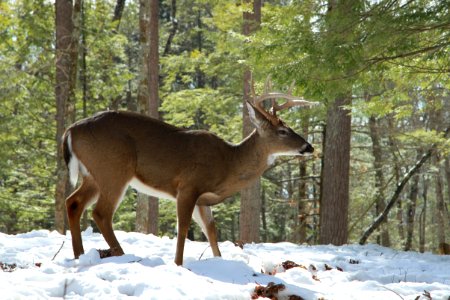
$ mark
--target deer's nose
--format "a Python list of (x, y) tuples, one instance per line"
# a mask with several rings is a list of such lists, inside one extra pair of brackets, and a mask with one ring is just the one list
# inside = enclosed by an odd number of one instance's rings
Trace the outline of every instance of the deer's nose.
[(306, 144), (300, 152), (302, 154), (308, 153), (312, 153), (314, 152), (314, 148), (311, 144), (307, 143), (309, 144)]

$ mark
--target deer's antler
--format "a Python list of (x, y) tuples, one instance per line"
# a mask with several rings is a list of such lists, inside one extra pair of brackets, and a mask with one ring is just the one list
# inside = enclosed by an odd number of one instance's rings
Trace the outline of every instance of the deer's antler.
[[(266, 80), (264, 87), (264, 94), (256, 97), (254, 86), (254, 82), (252, 79), (253, 104), (258, 111), (264, 115), (272, 124), (277, 125), (280, 121), (276, 114), (277, 111), (280, 111), (294, 106), (307, 107), (318, 105), (320, 103), (306, 100), (302, 97), (297, 97), (292, 95), (292, 91), (295, 85), (295, 81), (294, 80), (289, 88), (287, 93), (275, 92), (271, 92), (272, 86), (270, 75)], [(264, 101), (270, 99), (272, 103), (272, 107), (270, 111), (267, 111), (264, 107)], [(286, 102), (280, 105), (275, 101), (278, 99), (286, 99)]]

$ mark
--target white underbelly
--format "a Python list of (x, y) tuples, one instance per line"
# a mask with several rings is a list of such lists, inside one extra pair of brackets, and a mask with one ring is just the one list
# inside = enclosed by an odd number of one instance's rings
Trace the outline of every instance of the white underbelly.
[(176, 199), (171, 195), (162, 191), (156, 189), (144, 183), (137, 178), (135, 177), (130, 181), (129, 185), (133, 188), (140, 192), (154, 197), (172, 200)]

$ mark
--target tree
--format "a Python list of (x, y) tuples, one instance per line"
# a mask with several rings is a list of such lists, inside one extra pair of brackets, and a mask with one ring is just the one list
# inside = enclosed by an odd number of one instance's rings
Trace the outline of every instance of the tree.
[[(259, 229), (260, 225), (261, 203), (261, 189), (260, 178), (258, 181), (241, 191), (241, 204), (239, 224), (240, 224), (240, 239), (244, 242), (258, 242), (260, 238), (260, 234)], [(248, 36), (256, 31), (261, 21), (261, 0), (254, 0), (252, 4), (252, 12), (246, 11), (243, 14), (243, 34)], [(247, 67), (244, 71), (243, 82), (243, 107), (246, 107), (246, 102), (250, 100), (252, 96), (251, 92), (252, 80), (251, 70)], [(249, 135), (254, 129), (249, 117), (248, 112), (245, 108), (243, 111), (243, 136), (245, 137)], [(249, 1), (245, 1), (246, 5), (250, 3)]]
[(350, 104), (350, 95), (338, 97), (330, 106), (327, 112), (327, 123), (325, 131), (324, 150), (324, 156), (321, 185), (322, 189), (320, 207), (320, 234), (319, 243), (324, 244), (328, 244), (341, 245), (347, 243), (348, 237), (348, 218), (349, 196), (349, 177), (351, 118), (348, 111), (343, 107)]
[[(376, 206), (375, 214), (378, 215), (384, 210), (385, 206), (385, 199), (384, 194), (385, 184), (383, 171), (382, 148), (381, 144), (380, 139), (378, 120), (373, 116), (369, 116), (369, 126), (370, 136), (372, 143), (372, 153), (374, 160), (375, 176), (376, 202), (375, 206)], [(378, 244), (388, 247), (390, 246), (390, 241), (389, 232), (386, 225), (388, 220), (385, 220), (383, 225), (385, 225), (381, 227), (381, 231)]]
[[(140, 35), (141, 59), (140, 80), (138, 94), (138, 105), (140, 113), (147, 114), (154, 118), (159, 118), (159, 111), (158, 113), (159, 101), (158, 93), (159, 85), (159, 81), (158, 77), (159, 71), (159, 54), (158, 50), (159, 42), (159, 36), (158, 32), (159, 28), (159, 0), (140, 0), (140, 17), (139, 21)], [(157, 234), (158, 230), (158, 198), (152, 197), (138, 193), (136, 212), (136, 230), (140, 232)]]
[(56, 105), (57, 111), (56, 116), (57, 124), (56, 128), (57, 160), (57, 182), (55, 190), (55, 227), (58, 232), (65, 233), (65, 206), (64, 202), (67, 195), (68, 175), (62, 151), (62, 138), (67, 122), (72, 123), (75, 117), (75, 97), (76, 71), (78, 54), (79, 24), (80, 18), (81, 0), (76, 0), (74, 6), (70, 0), (56, 1), (55, 19), (56, 37), (56, 80), (55, 85)]
[(119, 28), (123, 13), (123, 12), (125, 5), (125, 1), (127, 0), (117, 0), (112, 20), (113, 22), (117, 22), (116, 29), (118, 29)]
[[(328, 103), (323, 151), (324, 158), (323, 162), (321, 184), (320, 215), (320, 232), (319, 243), (339, 245), (347, 243), (348, 237), (349, 180), (350, 158), (351, 119), (350, 112), (345, 108), (351, 105), (351, 80), (335, 95), (335, 99)], [(344, 1), (329, 0), (326, 26), (337, 34), (326, 34), (327, 43), (335, 46), (345, 44), (349, 39), (355, 29), (351, 26), (352, 20), (358, 14), (358, 10)], [(346, 76), (352, 72), (352, 68), (344, 62), (334, 73), (338, 76)], [(346, 53), (338, 52), (336, 56), (346, 59)], [(331, 63), (331, 52), (327, 52), (326, 56)], [(348, 16), (343, 21), (342, 16)]]

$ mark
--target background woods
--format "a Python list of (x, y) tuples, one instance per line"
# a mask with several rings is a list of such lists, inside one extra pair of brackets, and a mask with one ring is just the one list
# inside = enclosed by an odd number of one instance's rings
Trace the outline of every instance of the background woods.
[[(64, 198), (70, 191), (59, 145), (63, 130), (74, 121), (106, 109), (138, 110), (178, 126), (212, 131), (230, 142), (240, 142), (246, 122), (243, 101), (248, 95), (249, 75), (253, 74), (257, 92), (261, 92), (266, 75), (271, 75), (275, 90), (285, 90), (295, 80), (294, 94), (323, 103), (314, 109), (284, 111), (281, 116), (291, 127), (315, 145), (316, 156), (308, 158), (280, 158), (264, 175), (256, 186), (214, 208), (220, 240), (282, 241), (343, 244), (349, 242), (371, 242), (406, 250), (437, 251), (439, 245), (450, 241), (450, 118), (449, 73), (450, 21), (447, 1), (379, 1), (372, 3), (361, 1), (241, 1), (187, 0), (147, 1), (79, 0), (35, 1), (0, 1), (0, 232), (15, 233), (41, 228), (65, 230)], [(115, 229), (151, 232), (171, 236), (175, 234), (175, 204), (164, 199), (136, 201), (136, 192), (130, 189), (115, 218)], [(199, 229), (192, 224), (189, 238), (204, 239)], [(148, 206), (160, 209), (158, 220), (146, 211)], [(241, 198), (250, 204), (250, 209), (240, 206)], [(144, 214), (136, 221), (136, 209)]]

